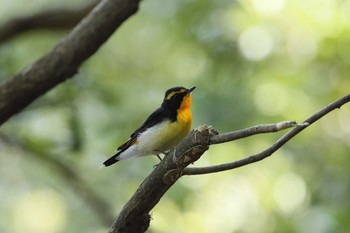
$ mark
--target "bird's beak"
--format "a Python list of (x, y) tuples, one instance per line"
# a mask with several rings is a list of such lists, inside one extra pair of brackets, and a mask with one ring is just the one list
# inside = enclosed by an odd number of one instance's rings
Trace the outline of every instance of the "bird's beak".
[(195, 86), (192, 87), (187, 90), (187, 93), (190, 93), (197, 87)]

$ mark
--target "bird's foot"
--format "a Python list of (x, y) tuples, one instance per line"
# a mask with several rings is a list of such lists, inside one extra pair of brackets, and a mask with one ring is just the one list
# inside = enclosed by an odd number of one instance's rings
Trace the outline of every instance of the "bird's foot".
[(164, 157), (168, 155), (171, 150), (165, 151), (160, 150), (156, 150), (154, 151), (159, 153), (155, 155), (160, 159), (158, 160), (162, 161), (163, 160), (160, 156), (159, 154), (164, 154)]
[(158, 155), (160, 154), (156, 154), (156, 155), (161, 162), (162, 160), (162, 158)]
[(160, 154), (168, 155), (171, 150), (164, 151), (162, 150), (157, 150), (159, 149), (155, 150), (155, 152), (162, 153)]

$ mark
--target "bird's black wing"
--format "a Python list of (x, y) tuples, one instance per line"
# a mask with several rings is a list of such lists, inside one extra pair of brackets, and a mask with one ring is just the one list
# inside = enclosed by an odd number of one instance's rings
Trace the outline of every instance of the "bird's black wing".
[(137, 142), (137, 138), (139, 134), (143, 132), (149, 128), (166, 119), (170, 119), (171, 121), (173, 113), (172, 115), (168, 110), (161, 106), (160, 108), (159, 108), (150, 115), (142, 125), (142, 126), (137, 129), (134, 133), (132, 133), (128, 141), (118, 147), (116, 154), (114, 155), (103, 163), (104, 166), (109, 166), (119, 161), (118, 158), (119, 155), (126, 150), (132, 145)]
[(141, 133), (145, 131), (147, 129), (153, 126), (163, 120), (169, 118), (169, 112), (165, 108), (161, 106), (151, 114), (141, 126), (133, 133), (131, 135), (128, 141), (117, 148), (118, 152), (120, 152), (120, 153), (124, 151), (128, 148), (133, 144), (136, 143), (137, 136)]

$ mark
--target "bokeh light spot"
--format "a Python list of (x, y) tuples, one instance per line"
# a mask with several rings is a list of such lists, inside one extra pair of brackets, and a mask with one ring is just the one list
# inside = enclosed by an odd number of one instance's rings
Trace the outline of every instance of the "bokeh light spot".
[(241, 33), (241, 34), (238, 41), (240, 50), (243, 55), (247, 60), (258, 61), (263, 59), (267, 57), (272, 51), (274, 44), (272, 35), (265, 29), (260, 27), (255, 26), (247, 29)]
[(45, 233), (49, 232), (51, 233), (60, 232), (66, 223), (67, 211), (66, 207), (63, 200), (59, 194), (51, 190), (40, 190), (28, 193), (20, 197), (16, 203), (14, 203), (13, 216), (14, 226), (17, 226), (17, 232), (23, 232), (23, 228), (28, 233)]
[(297, 175), (292, 173), (288, 173), (279, 178), (274, 186), (273, 194), (278, 207), (283, 213), (291, 214), (300, 209), (303, 205), (305, 203), (307, 190), (306, 191), (306, 186), (302, 178)]
[(304, 212), (301, 215), (300, 214), (296, 220), (296, 224), (297, 232), (302, 233), (306, 233), (315, 232), (320, 233), (337, 232), (332, 229), (335, 223), (332, 217), (328, 213), (326, 209), (318, 207), (314, 207), (316, 208), (311, 208)]
[(306, 28), (298, 28), (300, 29), (295, 29), (291, 30), (288, 34), (287, 43), (287, 48), (289, 56), (296, 61), (305, 60), (311, 60), (316, 56), (318, 49), (318, 43), (315, 37), (316, 36), (311, 33), (312, 31), (313, 30)]
[(281, 10), (282, 10), (285, 4), (285, 0), (253, 0), (252, 2), (255, 9), (259, 12), (265, 14), (273, 14), (277, 13)]
[(188, 46), (184, 46), (173, 51), (169, 59), (169, 68), (172, 74), (173, 74), (178, 78), (184, 80), (192, 80), (199, 77), (205, 70), (205, 69), (208, 64), (208, 60), (203, 52), (199, 49), (194, 47)]
[[(216, 182), (216, 184), (212, 184), (212, 189), (201, 195), (198, 198), (197, 202), (193, 203), (193, 207), (196, 211), (204, 214), (205, 228), (210, 232), (217, 232), (219, 228), (221, 232), (235, 232), (241, 230), (250, 223), (251, 219), (259, 215), (258, 206), (259, 206), (256, 192), (247, 178), (235, 176), (235, 178), (221, 176), (220, 182)], [(217, 216), (214, 219), (213, 216)]]
[(271, 116), (280, 114), (285, 110), (287, 102), (287, 96), (285, 88), (279, 84), (274, 82), (268, 82), (270, 83), (265, 83), (258, 86), (255, 92), (255, 102), (260, 111), (264, 114), (267, 115)]

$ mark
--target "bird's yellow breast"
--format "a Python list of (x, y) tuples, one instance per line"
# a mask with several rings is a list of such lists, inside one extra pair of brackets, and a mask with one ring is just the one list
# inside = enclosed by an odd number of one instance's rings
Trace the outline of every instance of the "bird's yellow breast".
[(177, 119), (175, 123), (176, 124), (177, 123), (184, 133), (185, 135), (186, 136), (189, 132), (191, 128), (192, 124), (192, 120), (191, 103), (191, 94), (187, 94), (189, 95), (185, 96), (181, 104), (179, 109), (177, 111)]
[(176, 121), (169, 123), (167, 132), (164, 138), (166, 138), (169, 140), (164, 140), (165, 143), (161, 146), (164, 149), (162, 150), (166, 150), (170, 149), (175, 146), (190, 132), (192, 124), (191, 102), (191, 94), (185, 96), (180, 107), (177, 111), (177, 117)]
[(191, 103), (191, 93), (184, 98), (184, 99), (180, 107), (177, 111), (177, 118), (174, 122), (166, 121), (161, 123), (149, 130), (141, 134), (139, 144), (141, 150), (150, 150), (147, 152), (152, 153), (162, 151), (166, 151), (174, 147), (190, 132), (192, 124), (192, 115), (190, 107)]

